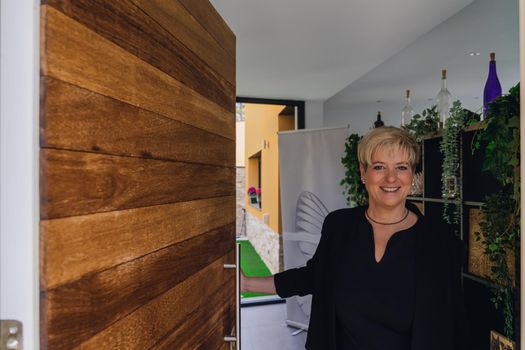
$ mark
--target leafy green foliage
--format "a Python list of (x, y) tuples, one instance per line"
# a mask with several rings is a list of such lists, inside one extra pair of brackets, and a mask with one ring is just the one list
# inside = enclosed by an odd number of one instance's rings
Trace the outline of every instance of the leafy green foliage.
[(345, 156), (341, 159), (342, 165), (346, 168), (345, 177), (341, 180), (340, 185), (343, 186), (343, 194), (347, 202), (350, 207), (357, 205), (359, 206), (367, 204), (367, 195), (366, 190), (361, 181), (357, 151), (357, 145), (361, 138), (358, 134), (351, 134), (345, 143)]
[(484, 148), (485, 152), (485, 157), (482, 170), (491, 172), (502, 185), (513, 185), (512, 194), (515, 199), (519, 199), (519, 181), (513, 181), (519, 178), (519, 111), (519, 84), (510, 89), (508, 94), (499, 97), (489, 105), (486, 121), (486, 126), (483, 132), (479, 133), (474, 144), (474, 149)]
[(488, 257), (491, 264), (492, 282), (491, 290), (492, 294), (491, 300), (496, 308), (502, 307), (504, 316), (505, 323), (504, 332), (508, 338), (512, 338), (514, 333), (514, 314), (516, 293), (511, 273), (508, 265), (509, 259), (509, 254), (516, 246), (516, 241), (519, 237), (519, 223), (518, 219), (514, 214), (516, 203), (504, 190), (485, 197), (485, 203), (482, 209), (483, 219), (480, 224), (480, 229), (483, 234), (476, 232), (476, 239), (481, 240), (485, 247), (485, 253)]
[(480, 115), (467, 109), (465, 109), (463, 110), (464, 114), (464, 124), (468, 126), (472, 125), (480, 121)]
[(520, 234), (519, 220), (520, 216), (520, 199), (519, 148), (520, 144), (519, 125), (519, 83), (509, 90), (509, 93), (494, 100), (489, 106), (485, 123), (485, 128), (477, 135), (472, 150), (484, 150), (483, 170), (492, 173), (504, 188), (500, 192), (486, 197), (482, 210), (484, 218), (480, 225), (481, 232), (477, 233), (477, 239), (481, 239), (485, 246), (485, 253), (489, 258), (493, 275), (492, 280), (494, 284), (492, 301), (496, 307), (502, 307), (505, 321), (505, 335), (511, 339), (517, 332), (517, 302), (519, 298), (519, 272), (515, 273), (516, 283), (510, 273), (508, 265), (509, 257), (509, 252), (514, 251), (515, 266), (519, 268), (520, 254), (519, 246)]
[[(465, 114), (460, 101), (454, 101), (451, 109), (449, 118), (445, 122), (445, 126), (443, 130), (443, 136), (440, 145), (440, 150), (443, 155), (442, 174), (442, 196), (445, 200), (443, 214), (443, 218), (450, 224), (459, 224), (461, 219), (462, 212), (461, 197), (461, 181), (458, 181), (459, 177), (460, 163), (460, 150), (461, 146), (460, 141), (460, 135), (464, 127), (465, 119)], [(449, 201), (454, 199), (454, 202)]]
[(429, 108), (425, 110), (420, 114), (414, 115), (411, 120), (404, 128), (410, 132), (420, 142), (424, 136), (437, 133), (439, 126), (439, 116), (437, 111), (437, 107), (438, 106), (434, 105)]

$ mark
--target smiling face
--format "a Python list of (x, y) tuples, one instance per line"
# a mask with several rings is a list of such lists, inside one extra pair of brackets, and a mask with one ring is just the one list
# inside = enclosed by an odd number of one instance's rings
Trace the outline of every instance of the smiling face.
[(394, 209), (400, 207), (404, 207), (406, 198), (410, 192), (414, 172), (412, 166), (410, 165), (407, 152), (403, 149), (398, 147), (392, 147), (386, 148), (382, 147), (375, 150), (372, 155), (371, 163), (366, 168), (360, 164), (361, 176), (365, 181), (365, 186), (369, 195), (369, 207), (380, 207), (386, 209)]

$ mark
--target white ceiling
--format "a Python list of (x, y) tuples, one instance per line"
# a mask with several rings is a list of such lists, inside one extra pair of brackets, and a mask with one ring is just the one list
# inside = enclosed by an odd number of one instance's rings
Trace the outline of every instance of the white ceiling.
[[(454, 100), (459, 99), (465, 108), (479, 112), (483, 102), (483, 89), (487, 78), (488, 70), (489, 52), (496, 51), (497, 73), (504, 93), (519, 81), (519, 61), (518, 0), (476, 0), (455, 15), (416, 40), (408, 46), (355, 81), (324, 102), (323, 126), (338, 126), (351, 124), (354, 132), (363, 133), (372, 125), (377, 111), (381, 111), (386, 124), (399, 125), (404, 101), (405, 89), (410, 89), (414, 111), (418, 113), (435, 103), (435, 99), (440, 87), (440, 70), (445, 67), (448, 72), (447, 86)], [(479, 56), (469, 56), (470, 52), (480, 52)]]
[(326, 100), (359, 78), (462, 9), (474, 0), (324, 0), (210, 0), (236, 35), (237, 41), (237, 96), (307, 100)]

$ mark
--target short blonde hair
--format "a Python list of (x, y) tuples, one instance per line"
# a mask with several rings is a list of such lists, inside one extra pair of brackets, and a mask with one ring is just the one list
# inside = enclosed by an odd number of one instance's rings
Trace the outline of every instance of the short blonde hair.
[(366, 134), (360, 141), (358, 145), (358, 160), (365, 168), (372, 163), (372, 157), (374, 152), (379, 149), (393, 150), (398, 149), (404, 150), (408, 156), (408, 162), (414, 170), (420, 159), (420, 146), (412, 135), (404, 129), (391, 126), (382, 127), (376, 128)]

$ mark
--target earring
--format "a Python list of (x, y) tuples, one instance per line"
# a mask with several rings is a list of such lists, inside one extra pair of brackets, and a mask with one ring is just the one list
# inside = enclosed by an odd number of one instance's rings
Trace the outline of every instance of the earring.
[(365, 184), (365, 178), (361, 178), (362, 183)]

